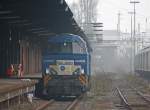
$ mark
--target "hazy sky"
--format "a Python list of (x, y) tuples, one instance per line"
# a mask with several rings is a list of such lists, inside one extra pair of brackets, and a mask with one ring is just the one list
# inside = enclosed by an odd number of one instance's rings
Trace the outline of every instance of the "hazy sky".
[[(130, 15), (127, 13), (133, 10), (133, 4), (130, 4), (130, 0), (98, 0), (99, 2), (97, 9), (98, 19), (99, 22), (103, 22), (104, 24), (104, 29), (116, 29), (117, 27), (117, 23), (118, 19), (117, 15), (120, 10), (121, 16), (121, 30), (123, 31), (127, 30), (129, 33), (130, 29)], [(146, 24), (145, 22), (147, 16), (148, 20), (148, 26), (146, 27), (150, 28), (150, 0), (137, 0), (141, 2), (140, 3), (136, 5), (136, 9), (137, 13), (136, 17), (137, 19), (137, 23), (140, 23), (141, 25), (141, 31), (145, 31)], [(71, 6), (71, 5), (73, 2), (77, 2), (77, 4), (79, 0), (66, 0), (67, 3)]]

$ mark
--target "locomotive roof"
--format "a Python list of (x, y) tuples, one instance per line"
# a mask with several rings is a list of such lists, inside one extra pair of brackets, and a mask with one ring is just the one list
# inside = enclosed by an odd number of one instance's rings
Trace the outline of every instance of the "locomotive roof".
[(78, 43), (81, 47), (86, 48), (88, 48), (86, 41), (82, 40), (84, 39), (80, 37), (80, 36), (72, 34), (59, 34), (61, 35), (57, 35), (55, 36), (49, 37), (48, 42), (51, 43), (63, 43), (67, 42), (65, 43), (70, 42), (74, 42)]
[(49, 40), (47, 41), (52, 42), (59, 42), (57, 43), (62, 42), (80, 42), (84, 40), (80, 37), (80, 36), (72, 34), (59, 34), (61, 35), (57, 35), (55, 36), (49, 37)]

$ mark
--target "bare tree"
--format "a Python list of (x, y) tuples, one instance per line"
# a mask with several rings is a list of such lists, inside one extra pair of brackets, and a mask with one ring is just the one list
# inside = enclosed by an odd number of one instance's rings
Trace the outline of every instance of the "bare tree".
[(97, 0), (79, 0), (79, 3), (73, 3), (71, 7), (73, 12), (74, 12), (75, 17), (77, 21), (80, 25), (85, 31), (90, 29), (86, 29), (90, 27), (92, 26), (87, 26), (92, 22), (96, 22), (97, 20), (97, 13), (96, 15), (97, 11), (97, 6), (99, 1)]
[[(71, 7), (72, 10), (74, 14), (74, 16), (77, 22), (84, 31), (91, 44), (91, 46), (93, 41), (97, 41), (96, 31), (95, 33), (94, 30), (93, 24), (90, 23), (93, 23), (97, 22), (97, 10), (98, 4), (100, 0), (79, 0), (79, 2), (73, 3)], [(92, 57), (92, 72), (97, 66), (95, 65), (97, 60), (94, 56), (98, 54), (94, 52), (96, 51), (94, 48), (93, 52), (94, 50)], [(99, 35), (98, 37), (100, 37)]]

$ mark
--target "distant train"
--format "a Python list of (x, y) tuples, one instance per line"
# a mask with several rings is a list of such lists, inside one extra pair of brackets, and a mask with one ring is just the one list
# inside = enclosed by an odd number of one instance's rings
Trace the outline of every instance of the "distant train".
[(77, 35), (67, 34), (61, 34), (63, 35), (59, 35), (52, 37), (51, 36), (48, 40), (48, 46), (45, 50), (43, 54), (43, 62), (42, 66), (43, 76), (44, 94), (45, 93), (50, 96), (78, 96), (89, 89), (90, 82), (91, 68), (90, 70), (91, 66), (90, 67), (91, 61), (90, 63), (91, 58), (89, 50), (87, 44), (81, 37)]
[(134, 64), (135, 66), (134, 65), (135, 69), (135, 72), (139, 74), (141, 76), (149, 79), (150, 77), (150, 47), (147, 47), (143, 49), (135, 56), (135, 60)]

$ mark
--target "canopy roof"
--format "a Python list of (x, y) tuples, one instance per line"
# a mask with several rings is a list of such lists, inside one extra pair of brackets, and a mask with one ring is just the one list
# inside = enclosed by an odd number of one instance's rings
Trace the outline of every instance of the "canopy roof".
[(0, 30), (0, 35), (4, 31), (9, 30), (5, 33), (9, 33), (9, 32), (14, 30), (21, 34), (24, 38), (28, 36), (30, 38), (28, 39), (35, 37), (33, 38), (39, 39), (40, 42), (41, 40), (41, 39), (56, 35), (62, 33), (68, 33), (75, 34), (80, 36), (87, 42), (88, 42), (86, 37), (84, 33), (73, 18), (73, 14), (68, 6), (65, 1), (66, 0), (0, 0), (0, 25), (1, 23)]

